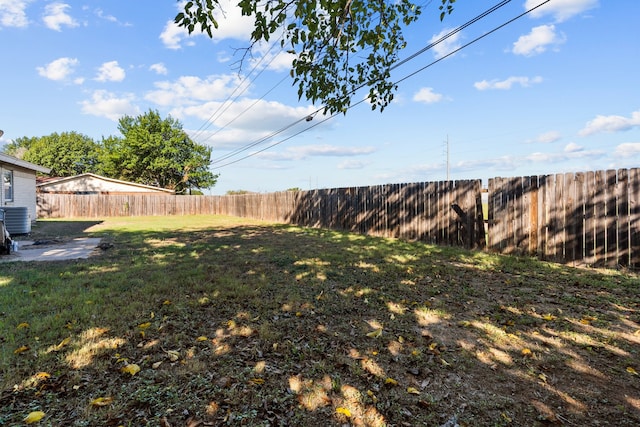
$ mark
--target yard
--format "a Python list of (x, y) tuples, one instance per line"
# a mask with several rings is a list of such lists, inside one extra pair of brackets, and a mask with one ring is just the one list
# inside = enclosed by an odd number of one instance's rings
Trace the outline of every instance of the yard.
[(85, 261), (0, 263), (0, 426), (24, 425), (26, 419), (42, 426), (347, 426), (546, 426), (640, 426), (640, 275), (628, 272), (575, 268), (532, 260), (331, 231), (272, 224), (220, 216), (114, 218), (101, 221), (41, 221), (33, 228), (33, 237), (57, 239), (83, 235), (102, 237), (105, 249)]

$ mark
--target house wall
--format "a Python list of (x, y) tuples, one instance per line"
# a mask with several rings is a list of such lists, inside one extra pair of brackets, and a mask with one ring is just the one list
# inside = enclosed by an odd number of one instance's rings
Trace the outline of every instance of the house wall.
[(11, 165), (0, 164), (0, 174), (7, 170), (13, 171), (14, 201), (4, 201), (4, 191), (1, 191), (0, 199), (1, 206), (27, 207), (28, 210), (29, 220), (33, 222), (37, 219), (36, 214), (36, 178), (35, 171), (33, 171)]
[(47, 193), (81, 193), (85, 194), (92, 193), (94, 194), (107, 193), (165, 193), (158, 190), (154, 190), (149, 187), (130, 185), (120, 182), (104, 180), (90, 176), (80, 176), (73, 179), (49, 183), (39, 186), (40, 192)]

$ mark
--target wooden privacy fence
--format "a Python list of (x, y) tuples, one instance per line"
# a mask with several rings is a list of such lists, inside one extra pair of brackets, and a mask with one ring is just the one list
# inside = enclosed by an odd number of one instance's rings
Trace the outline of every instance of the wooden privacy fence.
[(198, 214), (221, 214), (288, 223), (305, 226), (346, 230), (367, 234), (420, 240), (436, 244), (456, 245), (470, 248), (483, 247), (485, 241), (481, 200), (481, 180), (457, 181), (387, 185), (305, 191), (219, 196), (179, 196), (147, 194), (105, 195), (38, 194), (38, 217), (43, 218), (95, 218), (115, 216), (179, 215)]
[(488, 248), (495, 252), (533, 254), (545, 259), (588, 265), (613, 267), (620, 266), (640, 269), (640, 168), (512, 178), (494, 178), (489, 180), (489, 207)]
[(469, 248), (484, 248), (501, 253), (528, 254), (555, 261), (597, 266), (640, 268), (640, 168), (511, 178), (489, 179), (487, 228), (483, 225), (481, 180), (446, 181), (271, 193), (219, 196), (123, 195), (92, 195), (38, 194), (38, 216), (42, 218), (96, 218), (114, 216), (217, 214), (237, 216), (315, 227), (329, 228), (387, 237), (395, 237)]

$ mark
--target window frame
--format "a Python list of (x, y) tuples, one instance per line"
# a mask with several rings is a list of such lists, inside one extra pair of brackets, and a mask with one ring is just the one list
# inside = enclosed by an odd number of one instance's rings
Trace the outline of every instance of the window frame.
[(4, 202), (13, 202), (15, 197), (14, 184), (14, 175), (13, 170), (4, 169), (2, 173), (2, 190), (3, 198)]

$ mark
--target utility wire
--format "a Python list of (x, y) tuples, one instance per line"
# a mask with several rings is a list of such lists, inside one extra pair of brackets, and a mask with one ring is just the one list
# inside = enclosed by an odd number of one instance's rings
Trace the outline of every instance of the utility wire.
[[(394, 69), (404, 64), (437, 45), (458, 32), (492, 13), (512, 0), (504, 0), (461, 26), (453, 30), (439, 39), (417, 52), (411, 55), (407, 58), (394, 65), (391, 69)], [(265, 142), (304, 120), (308, 117), (313, 117), (325, 107), (320, 107), (305, 118), (301, 119), (251, 143), (240, 147), (233, 151), (212, 161), (212, 165), (219, 163)], [(363, 84), (350, 91), (348, 95), (352, 95), (368, 84)], [(346, 109), (349, 109), (365, 101), (355, 103)], [(236, 160), (218, 167), (226, 166), (237, 162)], [(307, 127), (308, 130), (314, 128), (317, 124)], [(265, 150), (255, 151), (255, 155)], [(245, 156), (237, 161), (241, 160), (252, 156)], [(330, 118), (334, 117), (337, 114), (332, 114)], [(322, 120), (321, 123), (327, 120)]]
[[(552, 0), (546, 0), (536, 6), (531, 8), (465, 44), (398, 80), (393, 84), (396, 85), (410, 78), (475, 43), (479, 41), (546, 4)], [(280, 141), (272, 144), (262, 149), (230, 162), (217, 166), (217, 168), (222, 168), (237, 163), (242, 160), (252, 157), (293, 138), (331, 119), (340, 113), (334, 113), (328, 117), (305, 128)], [(479, 16), (485, 17), (499, 8), (510, 2), (512, 0), (505, 0), (482, 14), (471, 20), (434, 42), (409, 57), (412, 59), (432, 48), (460, 30), (463, 26), (465, 28), (480, 19)], [(255, 146), (301, 122), (307, 118), (303, 118), (253, 143), (235, 150), (234, 154), (212, 163), (212, 165)], [(369, 98), (365, 98), (347, 107), (347, 111), (365, 102)], [(402, 63), (391, 68), (395, 68), (409, 61), (409, 59), (401, 61)], [(323, 109), (323, 106), (311, 114), (314, 115)], [(354, 90), (362, 89), (363, 85)]]
[[(211, 115), (195, 132), (192, 138), (195, 139), (203, 133), (207, 129), (210, 127), (214, 120), (214, 116), (220, 117), (233, 103), (240, 96), (248, 89), (249, 85), (255, 81), (266, 69), (274, 60), (278, 55), (274, 55), (264, 68), (244, 86), (244, 89), (234, 98), (232, 102), (229, 102), (235, 94), (243, 85), (264, 60), (274, 47), (279, 42), (282, 36), (278, 40), (271, 44), (266, 54), (261, 57), (259, 61), (255, 64), (251, 70), (242, 80), (234, 90), (220, 105)], [(204, 141), (208, 140), (211, 136), (208, 136)]]

